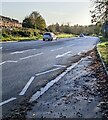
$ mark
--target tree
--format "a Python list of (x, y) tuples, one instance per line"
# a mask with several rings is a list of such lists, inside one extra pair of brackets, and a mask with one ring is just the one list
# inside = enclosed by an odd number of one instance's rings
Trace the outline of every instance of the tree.
[(48, 26), (48, 31), (53, 32), (58, 32), (56, 30), (56, 26), (53, 24)]
[(72, 32), (72, 30), (69, 24), (69, 23), (65, 25), (64, 24), (63, 31), (64, 33), (71, 34)]
[(95, 5), (94, 10), (90, 11), (91, 13), (92, 20), (90, 21), (93, 23), (99, 23), (99, 22), (103, 23), (103, 30), (105, 37), (108, 37), (108, 0), (92, 0), (90, 1), (94, 2), (94, 7)]
[(59, 23), (56, 23), (55, 26), (56, 31), (59, 32), (60, 32), (60, 28)]
[(33, 25), (31, 21), (32, 21), (31, 18), (27, 17), (23, 20), (22, 25), (24, 27), (29, 28), (33, 28)]
[(33, 11), (30, 15), (23, 20), (22, 25), (23, 27), (32, 28), (36, 29), (43, 30), (46, 28), (46, 23), (44, 19), (40, 14), (41, 13), (36, 12), (38, 11)]
[(93, 23), (94, 22), (98, 23), (96, 22), (103, 22), (108, 21), (108, 0), (90, 0), (95, 3), (94, 4), (95, 7), (93, 11), (89, 11), (91, 12), (92, 22)]

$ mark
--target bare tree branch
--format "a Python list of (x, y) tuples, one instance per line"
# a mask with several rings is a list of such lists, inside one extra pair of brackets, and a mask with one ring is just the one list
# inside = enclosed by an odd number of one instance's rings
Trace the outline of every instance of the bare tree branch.
[(92, 23), (96, 23), (100, 21), (101, 22), (103, 22), (108, 21), (108, 0), (90, 0), (94, 3), (95, 7), (93, 11), (90, 11), (92, 19)]

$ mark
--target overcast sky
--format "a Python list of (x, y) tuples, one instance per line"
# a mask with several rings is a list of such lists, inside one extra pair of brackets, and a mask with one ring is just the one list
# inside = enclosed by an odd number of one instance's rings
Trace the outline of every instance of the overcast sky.
[[(72, 25), (78, 24), (81, 25), (87, 25), (91, 24), (91, 20), (90, 13), (91, 5), (90, 0), (69, 0), (71, 1), (67, 0), (68, 2), (61, 0), (54, 2), (49, 1), (47, 0), (43, 2), (42, 1), (44, 0), (40, 0), (42, 2), (35, 2), (37, 1), (33, 2), (33, 0), (28, 1), (26, 0), (22, 0), (22, 2), (17, 2), (21, 0), (17, 0), (14, 2), (11, 1), (13, 0), (2, 0), (2, 9), (0, 14), (6, 16), (14, 18), (20, 21), (20, 22), (33, 11), (38, 11), (43, 17), (46, 21), (47, 25), (56, 23), (57, 21), (60, 24), (66, 24), (68, 23)], [(78, 2), (75, 2), (76, 1)]]

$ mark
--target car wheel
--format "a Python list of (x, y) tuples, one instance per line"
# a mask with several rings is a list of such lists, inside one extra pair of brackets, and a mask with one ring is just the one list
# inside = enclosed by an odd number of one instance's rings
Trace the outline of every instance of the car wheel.
[(45, 41), (45, 39), (42, 40)]

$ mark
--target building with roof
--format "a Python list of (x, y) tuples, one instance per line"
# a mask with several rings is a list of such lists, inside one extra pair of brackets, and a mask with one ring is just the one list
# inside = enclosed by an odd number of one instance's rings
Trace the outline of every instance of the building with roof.
[(0, 16), (0, 28), (22, 28), (22, 24), (21, 23), (20, 24), (18, 20), (7, 17), (4, 16)]

